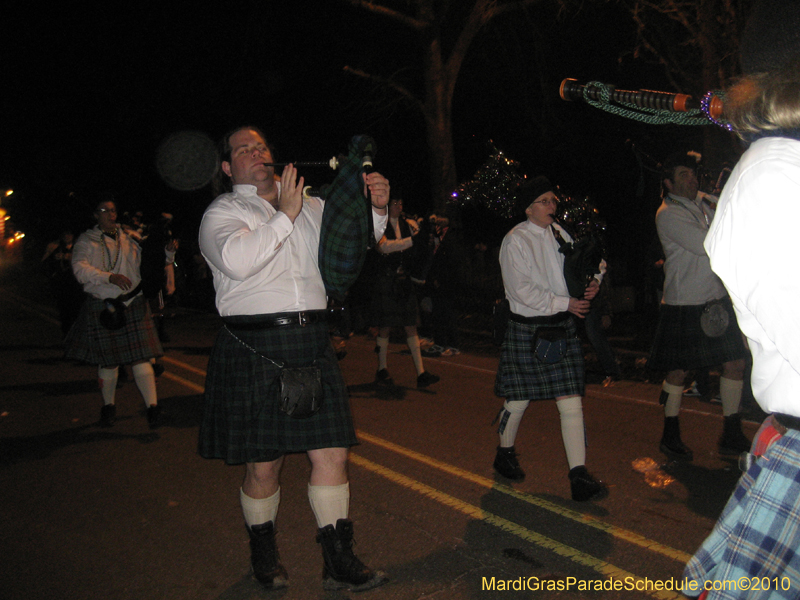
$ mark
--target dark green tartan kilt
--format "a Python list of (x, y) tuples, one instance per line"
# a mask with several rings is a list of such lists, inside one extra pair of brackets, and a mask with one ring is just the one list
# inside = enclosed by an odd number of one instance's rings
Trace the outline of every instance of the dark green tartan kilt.
[(536, 330), (543, 325), (522, 324), (509, 320), (501, 352), (501, 356), (495, 382), (494, 390), (496, 395), (510, 401), (538, 400), (577, 395), (583, 396), (585, 389), (585, 374), (582, 347), (573, 318), (569, 317), (562, 322), (545, 326), (563, 326), (567, 333), (567, 351), (563, 359), (555, 364), (544, 364), (537, 359), (534, 352), (533, 341)]
[(163, 352), (149, 308), (144, 296), (140, 294), (126, 307), (125, 314), (126, 323), (124, 327), (115, 331), (108, 330), (100, 324), (99, 317), (104, 307), (103, 301), (90, 296), (86, 297), (75, 322), (68, 333), (65, 342), (65, 357), (101, 366), (111, 366), (131, 364), (162, 356)]
[[(330, 340), (328, 324), (324, 321), (303, 326), (294, 325), (247, 331), (223, 327), (218, 334), (209, 359), (204, 397), (204, 412), (200, 427), (198, 449), (202, 457), (224, 459), (227, 464), (272, 461), (286, 453), (336, 447), (349, 447), (357, 443), (350, 410), (348, 393)], [(279, 409), (279, 367), (249, 349), (236, 338), (257, 350), (260, 354), (288, 367), (319, 366), (321, 370), (324, 397), (320, 411), (308, 419), (298, 419), (287, 416)], [(260, 320), (257, 316), (226, 317), (226, 322), (251, 323)]]
[(649, 370), (662, 371), (685, 370), (717, 366), (730, 361), (744, 358), (748, 355), (730, 299), (726, 298), (721, 301), (728, 313), (729, 321), (727, 329), (720, 337), (709, 337), (702, 329), (700, 321), (705, 305), (661, 305), (659, 321), (647, 366)]
[(382, 327), (417, 326), (419, 318), (419, 308), (414, 284), (407, 276), (399, 277), (393, 273), (381, 273), (375, 277), (370, 307), (372, 325)]

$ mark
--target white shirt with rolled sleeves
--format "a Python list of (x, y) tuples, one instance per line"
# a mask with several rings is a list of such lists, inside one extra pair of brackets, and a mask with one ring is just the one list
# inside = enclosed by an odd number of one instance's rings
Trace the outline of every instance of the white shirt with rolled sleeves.
[(702, 202), (699, 196), (693, 201), (669, 193), (657, 211), (656, 218), (656, 226), (665, 256), (664, 272), (665, 276), (662, 303), (670, 305), (700, 305), (726, 296), (725, 288), (719, 278), (712, 272), (707, 254), (703, 244), (714, 215), (713, 210)]
[(800, 221), (800, 141), (774, 137), (757, 140), (744, 154), (732, 172), (721, 196), (705, 245), (713, 269), (723, 281), (732, 299), (740, 329), (748, 339), (753, 361), (751, 384), (755, 398), (767, 413), (778, 412), (800, 417), (800, 272), (798, 268), (798, 225)]
[[(570, 298), (563, 272), (564, 256), (559, 250), (559, 244), (550, 228), (543, 228), (527, 219), (513, 228), (503, 239), (499, 257), (506, 296), (509, 301), (511, 312), (526, 317), (550, 316), (568, 310)], [(559, 226), (554, 224), (566, 242), (572, 241), (571, 237)], [(602, 273), (595, 277), (601, 282)]]
[[(232, 192), (219, 196), (206, 210), (201, 223), (199, 237), (200, 249), (212, 272), (216, 293), (216, 306), (221, 316), (251, 315), (326, 309), (327, 297), (318, 264), (318, 253), (324, 201), (318, 198), (309, 198), (304, 201), (302, 210), (293, 223), (288, 217), (257, 195), (256, 187), (251, 185), (235, 185)], [(372, 211), (375, 239), (382, 237), (388, 217), (379, 215)]]

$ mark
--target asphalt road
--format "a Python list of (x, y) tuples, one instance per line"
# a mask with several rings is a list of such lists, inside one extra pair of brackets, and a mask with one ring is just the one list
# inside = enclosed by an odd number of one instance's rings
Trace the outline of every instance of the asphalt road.
[[(680, 598), (681, 594), (652, 588), (681, 577), (684, 564), (709, 532), (739, 477), (735, 465), (714, 452), (722, 421), (719, 407), (686, 397), (682, 417), (683, 438), (696, 454), (693, 464), (666, 463), (658, 448), (663, 413), (657, 402), (658, 386), (642, 381), (621, 381), (610, 387), (590, 384), (584, 401), (589, 469), (609, 484), (611, 496), (597, 503), (575, 503), (569, 497), (566, 462), (554, 402), (535, 403), (527, 412), (516, 444), (527, 479), (513, 486), (495, 476), (491, 466), (497, 441), (493, 420), (502, 403), (492, 392), (497, 359), (483, 351), (427, 360), (426, 367), (443, 379), (424, 391), (416, 389), (412, 363), (402, 344), (392, 343), (389, 366), (397, 387), (380, 389), (373, 384), (376, 365), (373, 340), (360, 335), (350, 339), (341, 366), (352, 395), (353, 414), (361, 442), (351, 453), (351, 516), (355, 523), (356, 552), (369, 566), (387, 571), (391, 583), (359, 597), (396, 599), (585, 598)], [(346, 598), (347, 594), (322, 592), (320, 550), (314, 539), (316, 527), (307, 499), (308, 462), (304, 455), (287, 456), (282, 481), (282, 502), (277, 522), (279, 547), (291, 581), (287, 592), (265, 594), (249, 574), (249, 549), (237, 496), (244, 470), (198, 457), (196, 442), (207, 356), (219, 323), (214, 315), (183, 310), (169, 322), (164, 373), (157, 383), (164, 425), (154, 432), (147, 428), (142, 401), (133, 383), (124, 383), (117, 393), (118, 421), (112, 429), (97, 427), (101, 399), (96, 387), (96, 368), (63, 360), (59, 327), (49, 298), (30, 293), (20, 284), (0, 287), (0, 528), (0, 597), (4, 599), (235, 600), (268, 597), (291, 599)], [(624, 589), (586, 592), (581, 587), (617, 584)], [(751, 437), (757, 424), (745, 423)]]

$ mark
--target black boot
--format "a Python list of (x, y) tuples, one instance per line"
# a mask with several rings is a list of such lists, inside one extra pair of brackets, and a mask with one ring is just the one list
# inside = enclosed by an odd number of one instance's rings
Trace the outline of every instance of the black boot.
[(100, 425), (104, 427), (110, 427), (114, 425), (116, 418), (116, 406), (113, 404), (106, 404), (101, 408)]
[(743, 452), (748, 452), (751, 447), (751, 443), (743, 433), (741, 427), (741, 418), (739, 414), (736, 414), (724, 417), (723, 432), (718, 442), (718, 450), (721, 455), (737, 456)]
[(248, 531), (250, 539), (251, 557), (251, 564), (254, 576), (265, 588), (270, 590), (288, 587), (288, 576), (287, 572), (281, 563), (275, 540), (275, 531), (273, 521), (264, 524), (248, 527)]
[(608, 488), (603, 482), (594, 478), (588, 471), (585, 466), (581, 465), (570, 470), (569, 475), (572, 499), (581, 502), (592, 500), (599, 500), (608, 496)]
[(347, 589), (353, 592), (358, 592), (367, 590), (380, 586), (388, 581), (386, 575), (379, 571), (373, 571), (361, 562), (354, 554), (352, 549), (353, 541), (353, 523), (348, 519), (338, 519), (336, 526), (328, 525), (318, 530), (316, 541), (321, 544), (324, 562), (323, 575), (323, 589), (328, 590), (334, 590)]
[(525, 477), (525, 473), (521, 468), (517, 459), (517, 454), (514, 446), (505, 448), (498, 446), (496, 456), (493, 465), (496, 472), (508, 479), (515, 481), (522, 481)]
[(664, 426), (664, 430), (660, 444), (660, 450), (669, 457), (675, 459), (688, 461), (692, 461), (693, 457), (693, 451), (684, 445), (681, 439), (678, 417), (665, 417)]

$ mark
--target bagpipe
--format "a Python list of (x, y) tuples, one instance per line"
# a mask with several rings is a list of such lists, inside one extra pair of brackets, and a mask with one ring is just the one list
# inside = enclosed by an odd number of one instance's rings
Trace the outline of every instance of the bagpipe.
[[(347, 292), (358, 277), (365, 260), (368, 248), (374, 243), (371, 199), (368, 190), (365, 196), (362, 174), (371, 172), (376, 148), (374, 140), (367, 135), (357, 135), (350, 140), (347, 153), (323, 162), (294, 162), (296, 167), (328, 167), (337, 171), (333, 182), (316, 188), (306, 187), (303, 191), (305, 197), (319, 197), (325, 200), (318, 257), (318, 264), (328, 295), (339, 302), (343, 301)], [(219, 169), (219, 157), (215, 145), (207, 135), (200, 131), (182, 131), (167, 137), (157, 150), (156, 165), (159, 174), (167, 185), (178, 191), (196, 191), (211, 183)], [(274, 167), (284, 166), (290, 163), (270, 163)]]
[(707, 125), (712, 123), (729, 130), (731, 126), (725, 122), (723, 117), (724, 103), (722, 91), (709, 91), (699, 100), (687, 94), (647, 90), (618, 90), (615, 85), (596, 82), (581, 84), (574, 79), (567, 78), (560, 83), (559, 96), (566, 101), (582, 100), (594, 107), (628, 118), (652, 124)]

